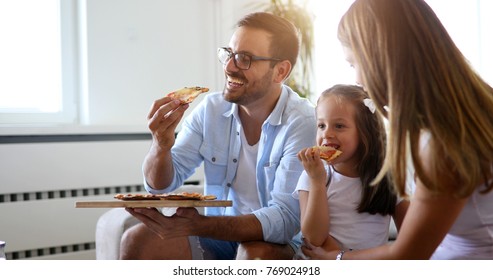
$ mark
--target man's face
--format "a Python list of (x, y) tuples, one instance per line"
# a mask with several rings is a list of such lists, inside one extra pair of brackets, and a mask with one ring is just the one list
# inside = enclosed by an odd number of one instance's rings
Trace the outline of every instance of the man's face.
[[(243, 70), (236, 67), (232, 57), (224, 66), (226, 78), (225, 88), (223, 94), (225, 100), (234, 103), (241, 105), (247, 105), (257, 101), (271, 92), (273, 84), (273, 69), (271, 66), (271, 61), (252, 61), (249, 70)], [(243, 53), (256, 56), (270, 57), (270, 34), (263, 30), (246, 27), (239, 27), (233, 35), (228, 46), (231, 51), (235, 53)]]

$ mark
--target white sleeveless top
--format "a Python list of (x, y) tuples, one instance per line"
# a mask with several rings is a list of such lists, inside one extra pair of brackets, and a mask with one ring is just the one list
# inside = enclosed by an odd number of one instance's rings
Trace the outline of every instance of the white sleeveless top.
[[(467, 202), (462, 211), (445, 237), (432, 255), (431, 259), (493, 259), (493, 190), (486, 194), (481, 194), (480, 191), (484, 189), (484, 186), (478, 186)], [(431, 137), (428, 132), (422, 132), (420, 139), (420, 144), (421, 148), (426, 147)]]
[(481, 194), (480, 191), (483, 188), (478, 188), (472, 195), (452, 227), (442, 242), (431, 257), (431, 259), (493, 259), (493, 190), (486, 194)]

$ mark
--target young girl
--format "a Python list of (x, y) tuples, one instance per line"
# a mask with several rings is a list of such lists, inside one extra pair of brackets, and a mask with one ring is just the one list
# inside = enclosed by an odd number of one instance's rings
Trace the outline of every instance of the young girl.
[(385, 130), (382, 118), (376, 114), (372, 102), (361, 87), (348, 85), (336, 85), (322, 93), (317, 103), (316, 111), (317, 119), (317, 144), (321, 146), (330, 146), (342, 151), (341, 155), (326, 166), (320, 158), (319, 151), (310, 147), (302, 150), (298, 155), (305, 169), (292, 196), (299, 199), (301, 214), (301, 230), (306, 243), (323, 247), (329, 233), (343, 250), (372, 248), (388, 242), (390, 220), (392, 215), (398, 230), (410, 202), (403, 200), (398, 200), (392, 191), (389, 179), (384, 179), (374, 186), (372, 183), (382, 167), (385, 156)]

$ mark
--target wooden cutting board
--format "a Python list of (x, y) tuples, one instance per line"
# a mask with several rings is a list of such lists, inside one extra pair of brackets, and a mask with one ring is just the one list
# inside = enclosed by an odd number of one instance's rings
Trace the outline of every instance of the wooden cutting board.
[(228, 200), (138, 200), (134, 201), (116, 200), (111, 201), (78, 201), (74, 204), (76, 208), (109, 208), (128, 207), (132, 208), (155, 207), (232, 207), (232, 201)]

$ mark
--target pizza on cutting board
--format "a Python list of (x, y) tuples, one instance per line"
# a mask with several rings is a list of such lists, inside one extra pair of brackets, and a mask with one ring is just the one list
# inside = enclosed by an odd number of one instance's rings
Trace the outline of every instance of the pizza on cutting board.
[(182, 192), (178, 193), (158, 194), (117, 194), (113, 197), (120, 200), (178, 200), (215, 200), (217, 196), (211, 195), (203, 195), (199, 193), (191, 192)]

